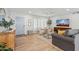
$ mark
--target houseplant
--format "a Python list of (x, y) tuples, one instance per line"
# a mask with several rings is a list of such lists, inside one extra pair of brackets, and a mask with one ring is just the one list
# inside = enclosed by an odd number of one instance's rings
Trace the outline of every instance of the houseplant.
[(0, 51), (13, 51), (13, 49), (6, 47), (6, 43), (2, 42), (0, 42)]
[(8, 29), (8, 31), (11, 30), (10, 26), (14, 24), (11, 18), (9, 22), (5, 20), (7, 19), (3, 18), (2, 17), (2, 21), (0, 21), (0, 26), (5, 28), (7, 32)]
[(52, 23), (52, 20), (49, 19), (47, 22), (48, 27), (50, 28)]

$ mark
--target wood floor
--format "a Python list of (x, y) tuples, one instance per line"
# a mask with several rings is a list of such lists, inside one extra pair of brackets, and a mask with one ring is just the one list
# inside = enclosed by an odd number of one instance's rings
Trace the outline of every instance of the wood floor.
[(51, 44), (48, 40), (49, 39), (44, 38), (44, 37), (37, 34), (33, 34), (33, 35), (24, 36), (20, 36), (16, 37), (16, 46), (15, 50), (18, 51), (62, 51), (62, 50), (54, 45)]

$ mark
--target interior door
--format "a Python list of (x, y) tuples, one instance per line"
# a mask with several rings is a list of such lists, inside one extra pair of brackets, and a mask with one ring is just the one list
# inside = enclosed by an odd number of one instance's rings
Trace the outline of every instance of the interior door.
[(21, 35), (25, 34), (25, 21), (24, 17), (16, 17), (16, 35)]

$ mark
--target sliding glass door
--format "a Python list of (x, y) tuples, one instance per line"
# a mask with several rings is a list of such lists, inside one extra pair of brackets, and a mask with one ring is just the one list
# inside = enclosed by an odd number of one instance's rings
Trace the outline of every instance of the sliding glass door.
[(46, 29), (44, 28), (47, 27), (47, 18), (39, 17), (27, 18), (29, 17), (16, 17), (16, 33), (17, 35), (26, 34), (37, 32), (42, 29)]

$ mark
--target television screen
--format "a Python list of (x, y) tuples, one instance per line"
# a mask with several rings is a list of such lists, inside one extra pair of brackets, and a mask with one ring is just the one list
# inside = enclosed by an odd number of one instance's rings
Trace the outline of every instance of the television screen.
[(56, 20), (57, 27), (58, 26), (69, 26), (69, 19), (58, 19), (60, 20)]

